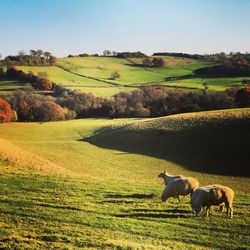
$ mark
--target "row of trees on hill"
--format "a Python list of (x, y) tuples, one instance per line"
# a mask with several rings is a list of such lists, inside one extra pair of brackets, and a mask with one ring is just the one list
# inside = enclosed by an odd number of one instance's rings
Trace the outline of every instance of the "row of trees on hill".
[(233, 64), (229, 63), (231, 64), (216, 65), (202, 68), (194, 70), (193, 73), (201, 77), (240, 77), (244, 76), (245, 77), (250, 76), (250, 64)]
[(54, 56), (49, 52), (45, 52), (40, 49), (38, 50), (30, 50), (29, 54), (27, 54), (23, 51), (19, 51), (18, 55), (16, 56), (9, 56), (5, 57), (3, 64), (4, 64), (8, 67), (19, 66), (29, 65), (30, 66), (51, 66), (55, 65), (57, 60), (55, 56)]
[(10, 68), (8, 68), (6, 72), (2, 69), (0, 69), (0, 78), (3, 79), (8, 79), (15, 80), (23, 82), (28, 83), (35, 89), (42, 90), (52, 90), (53, 88), (53, 84), (44, 73), (40, 72), (40, 74), (36, 75), (30, 72), (31, 73), (25, 73), (25, 72), (21, 70), (17, 70), (16, 68), (12, 67)]
[[(95, 95), (70, 90), (55, 84), (54, 91), (54, 95), (50, 96), (42, 95), (31, 91), (27, 92), (17, 91), (9, 101), (11, 108), (17, 112), (18, 121), (50, 121), (89, 117), (155, 117), (180, 113), (212, 110), (242, 107), (250, 107), (250, 88), (236, 89), (232, 89), (222, 92), (208, 92), (204, 91), (200, 93), (189, 93), (181, 91), (171, 91), (164, 87), (145, 86), (140, 89), (129, 92), (121, 92), (115, 95), (113, 99), (109, 99), (93, 96)], [(0, 110), (6, 109), (6, 105), (4, 106), (0, 101)], [(1, 118), (1, 121), (9, 121), (9, 118)]]
[(185, 58), (197, 59), (201, 59), (216, 62), (222, 64), (236, 64), (245, 65), (250, 63), (250, 55), (249, 53), (231, 52), (228, 54), (224, 53), (224, 52), (212, 54), (207, 54), (203, 55), (197, 54), (179, 53), (173, 52), (156, 52), (158, 53), (154, 53), (153, 56), (171, 56)]
[(144, 67), (155, 67), (159, 68), (164, 66), (165, 64), (164, 60), (161, 58), (152, 58), (152, 59), (148, 57), (144, 59), (142, 63)]

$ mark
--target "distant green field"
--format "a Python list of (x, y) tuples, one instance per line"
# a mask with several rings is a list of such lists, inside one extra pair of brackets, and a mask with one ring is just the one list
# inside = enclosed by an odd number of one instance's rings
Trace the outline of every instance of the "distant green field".
[(193, 78), (181, 80), (167, 81), (161, 82), (162, 85), (171, 86), (181, 87), (186, 88), (191, 88), (202, 89), (204, 88), (203, 84), (206, 83), (209, 88), (209, 90), (218, 91), (223, 91), (228, 88), (232, 88), (237, 87), (235, 88), (245, 87), (245, 85), (241, 82), (246, 79), (250, 80), (250, 78), (248, 77), (229, 77), (227, 78)]
[[(109, 97), (121, 91), (131, 91), (135, 89), (130, 87), (141, 86), (142, 84), (159, 85), (163, 85), (172, 88), (182, 89), (186, 91), (192, 91), (204, 89), (203, 83), (207, 83), (210, 91), (222, 91), (227, 88), (236, 87), (244, 87), (241, 80), (250, 79), (246, 77), (216, 78), (192, 78), (178, 79), (178, 78), (192, 74), (193, 70), (210, 65), (211, 63), (206, 61), (172, 57), (165, 56), (167, 57), (162, 57), (165, 62), (165, 66), (162, 68), (146, 68), (141, 66), (143, 58), (136, 58), (124, 59), (112, 57), (84, 57), (62, 58), (58, 58), (58, 66), (43, 67), (33, 66), (19, 66), (18, 68), (28, 72), (30, 71), (36, 74), (39, 72), (46, 72), (51, 80), (56, 83), (71, 89), (76, 89), (85, 92), (90, 92), (98, 96)], [(115, 71), (119, 72), (121, 76), (119, 79), (113, 80), (109, 77)], [(170, 78), (175, 78), (177, 79), (168, 79)]]
[[(234, 128), (240, 126), (245, 137), (240, 139), (246, 149), (244, 142), (248, 140), (248, 134), (244, 133), (244, 125), (250, 115), (249, 109), (196, 113), (153, 119), (89, 119), (44, 123), (16, 123), (0, 125), (0, 177), (0, 248), (15, 249), (137, 249), (214, 249), (247, 249), (249, 244), (250, 197), (249, 192), (249, 178), (202, 173), (202, 165), (198, 172), (176, 160), (163, 158), (161, 149), (163, 140), (170, 151), (176, 150), (181, 160), (183, 156), (182, 148), (176, 148), (176, 144), (168, 144), (169, 135), (178, 135), (181, 142), (190, 141), (194, 152), (199, 152), (200, 145), (194, 136), (208, 134), (200, 138), (212, 137), (206, 127), (210, 128), (215, 132), (213, 125), (219, 124), (230, 128), (232, 121)], [(191, 211), (188, 197), (179, 204), (172, 204), (171, 200), (164, 204), (159, 201), (164, 184), (157, 176), (164, 169), (173, 174), (181, 174), (195, 176), (202, 185), (217, 183), (228, 185), (235, 190), (234, 219), (228, 219), (225, 214), (221, 215), (215, 206), (209, 218), (194, 216)], [(227, 130), (223, 135), (225, 146), (229, 140), (236, 141), (235, 136), (227, 133), (232, 130)], [(197, 133), (191, 133), (188, 139), (186, 132), (190, 128), (197, 128)], [(62, 170), (58, 171), (55, 164), (66, 170), (64, 175)], [(40, 171), (31, 167), (37, 163), (40, 167)], [(27, 158), (27, 163), (23, 162), (23, 157)], [(205, 163), (209, 158), (203, 158)]]
[(143, 59), (140, 58), (124, 59), (109, 57), (77, 57), (73, 58), (63, 58), (58, 61), (58, 65), (61, 65), (66, 68), (74, 72), (85, 75), (98, 78), (104, 80), (110, 80), (112, 72), (117, 71), (120, 73), (121, 77), (113, 81), (114, 82), (121, 84), (131, 85), (136, 84), (140, 84), (162, 80), (167, 77), (174, 76), (180, 76), (192, 73), (194, 69), (206, 66), (209, 63), (201, 61), (188, 59), (169, 57), (162, 57), (167, 65), (163, 68), (147, 68), (139, 66), (142, 62)]
[(65, 71), (62, 69), (55, 66), (45, 66), (41, 67), (35, 66), (18, 66), (18, 70), (19, 68), (25, 72), (30, 72), (30, 71), (36, 74), (39, 72), (46, 72), (48, 75), (50, 80), (58, 84), (71, 87), (77, 86), (105, 86), (109, 85), (102, 82), (78, 76)]

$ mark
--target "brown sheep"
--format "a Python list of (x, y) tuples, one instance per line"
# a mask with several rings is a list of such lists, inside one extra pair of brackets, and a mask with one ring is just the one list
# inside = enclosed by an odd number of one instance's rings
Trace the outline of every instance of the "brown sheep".
[(233, 218), (233, 207), (234, 191), (230, 188), (229, 187), (216, 184), (214, 184), (196, 189), (192, 195), (191, 199), (191, 203), (192, 209), (195, 215), (198, 216), (202, 208), (204, 207), (206, 211), (206, 216), (209, 216), (210, 211), (210, 207), (213, 205), (220, 205), (220, 209), (222, 212), (223, 208), (223, 204), (224, 202), (227, 209), (227, 215), (231, 218)]

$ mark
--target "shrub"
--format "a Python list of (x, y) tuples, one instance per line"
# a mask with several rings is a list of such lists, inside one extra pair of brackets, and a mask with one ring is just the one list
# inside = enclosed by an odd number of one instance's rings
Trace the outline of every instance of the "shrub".
[(8, 103), (3, 99), (0, 96), (0, 123), (10, 122), (11, 121), (13, 116), (13, 112), (9, 103)]
[(239, 108), (240, 107), (250, 107), (250, 87), (246, 87), (246, 88), (241, 89), (236, 92), (235, 96), (235, 100)]
[(42, 78), (38, 80), (37, 85), (38, 88), (42, 90), (52, 90), (52, 88), (53, 86), (51, 81), (46, 77), (42, 77)]
[(119, 72), (116, 71), (111, 74), (111, 79), (113, 80), (121, 78), (120, 77), (120, 76)]

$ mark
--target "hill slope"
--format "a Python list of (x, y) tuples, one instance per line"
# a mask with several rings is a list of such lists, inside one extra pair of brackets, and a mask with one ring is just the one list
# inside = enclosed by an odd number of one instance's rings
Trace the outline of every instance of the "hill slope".
[[(143, 120), (121, 119), (87, 119), (57, 122), (39, 123), (20, 123), (0, 124), (0, 145), (0, 249), (163, 249), (203, 249), (247, 249), (249, 244), (249, 207), (250, 203), (249, 188), (249, 178), (219, 176), (190, 171), (172, 162), (145, 155), (143, 153), (150, 155), (152, 146), (160, 153), (160, 146), (154, 138), (159, 138), (159, 133), (165, 133), (171, 131), (186, 131), (190, 128), (200, 127), (204, 123), (204, 117), (215, 119), (218, 115), (232, 117), (232, 111), (223, 111), (215, 113), (210, 112)], [(170, 200), (166, 203), (160, 202), (160, 195), (164, 186), (161, 179), (156, 177), (162, 170), (166, 170), (173, 174), (182, 174), (196, 177), (202, 185), (218, 183), (232, 187), (236, 193), (234, 205), (234, 219), (230, 220), (215, 207), (210, 218), (199, 217), (195, 218), (191, 211), (188, 197), (179, 204), (172, 204)], [(47, 175), (46, 169), (41, 169), (43, 173), (36, 171), (40, 163), (50, 163), (44, 167), (56, 164), (77, 174), (77, 176), (65, 176)], [(113, 148), (121, 147), (120, 151), (98, 147), (87, 142), (95, 138), (99, 143), (113, 144)], [(235, 110), (235, 117), (248, 117), (250, 110)], [(140, 147), (141, 154), (129, 153), (128, 148), (136, 152), (136, 146)], [(33, 168), (29, 171), (25, 168), (26, 156), (28, 165), (34, 163)], [(97, 137), (93, 137), (95, 131), (106, 126)], [(195, 118), (197, 122), (192, 123), (188, 116)], [(151, 146), (142, 144), (148, 139)], [(58, 168), (54, 168), (52, 173), (58, 173)], [(8, 153), (7, 161), (3, 158)], [(19, 168), (21, 162), (23, 168)]]
[(132, 123), (99, 130), (95, 135), (87, 139), (87, 141), (99, 146), (123, 151), (152, 156), (168, 160), (195, 171), (227, 175), (250, 176), (247, 172), (250, 152), (249, 142), (250, 140), (250, 109), (236, 109), (234, 110), (228, 110), (194, 113), (182, 114), (141, 121), (132, 122)]

